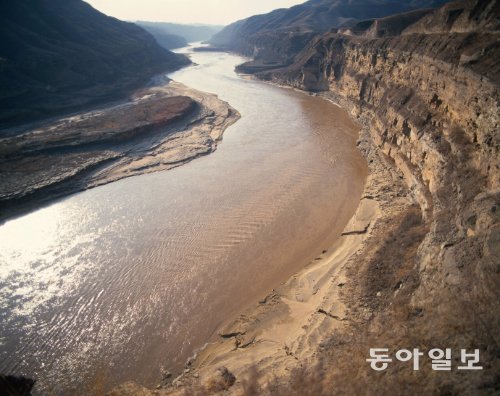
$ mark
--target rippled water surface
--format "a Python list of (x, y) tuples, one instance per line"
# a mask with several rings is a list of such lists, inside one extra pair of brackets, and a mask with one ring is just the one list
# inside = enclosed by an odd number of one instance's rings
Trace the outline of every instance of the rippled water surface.
[(85, 393), (88, 387), (96, 389), (132, 379), (151, 386), (160, 380), (160, 367), (177, 370), (193, 352), (213, 337), (218, 325), (242, 308), (257, 301), (330, 244), (353, 213), (359, 199), (366, 170), (363, 160), (355, 148), (356, 130), (343, 111), (321, 99), (238, 76), (233, 70), (243, 59), (233, 55), (218, 53), (196, 53), (191, 56), (196, 65), (174, 73), (171, 78), (197, 89), (214, 93), (240, 111), (242, 118), (225, 132), (224, 139), (216, 152), (170, 171), (134, 177), (74, 195), (0, 226), (0, 372), (14, 372), (38, 378), (37, 392), (60, 394), (70, 392)]

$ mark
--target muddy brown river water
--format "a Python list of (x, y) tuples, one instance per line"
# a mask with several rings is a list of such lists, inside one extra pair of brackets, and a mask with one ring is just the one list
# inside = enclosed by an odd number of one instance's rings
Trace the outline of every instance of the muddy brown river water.
[(37, 378), (36, 394), (82, 394), (92, 387), (108, 386), (133, 379), (150, 387), (160, 381), (162, 367), (175, 373), (196, 350), (215, 337), (218, 326), (230, 316), (259, 300), (330, 245), (353, 214), (360, 198), (367, 166), (355, 146), (357, 130), (344, 111), (322, 99), (238, 76), (233, 68), (244, 60), (238, 56), (222, 53), (194, 53), (191, 58), (197, 64), (172, 74), (171, 78), (198, 90), (215, 93), (239, 111), (243, 117), (225, 132), (223, 141), (216, 152), (169, 171), (134, 177), (73, 195), (0, 226), (0, 372), (22, 374)]

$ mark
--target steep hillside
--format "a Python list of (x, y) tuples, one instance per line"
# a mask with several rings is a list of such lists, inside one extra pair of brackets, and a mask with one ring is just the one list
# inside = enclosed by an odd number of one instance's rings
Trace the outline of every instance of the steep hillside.
[(456, 1), (443, 7), (429, 15), (413, 25), (405, 31), (405, 34), (418, 33), (461, 33), (481, 31), (500, 31), (500, 5), (498, 2), (484, 1), (479, 1), (472, 6), (471, 4), (463, 1)]
[(273, 56), (272, 62), (290, 63), (292, 57), (304, 47), (296, 44), (294, 50), (283, 56), (282, 52), (273, 51), (270, 46), (279, 47), (279, 44), (290, 40), (300, 41), (297, 36), (302, 37), (307, 34), (306, 39), (302, 41), (306, 43), (312, 34), (326, 32), (339, 27), (353, 24), (360, 20), (371, 18), (377, 18), (421, 8), (435, 7), (444, 4), (447, 0), (419, 0), (404, 2), (392, 0), (311, 0), (302, 4), (286, 9), (279, 9), (267, 14), (254, 16), (231, 24), (213, 37), (209, 42), (214, 46), (223, 47), (255, 57), (268, 59), (271, 52)]
[(152, 29), (157, 32), (162, 32), (165, 34), (171, 34), (183, 37), (188, 42), (196, 42), (209, 40), (213, 36), (221, 30), (224, 26), (210, 25), (198, 25), (180, 24), (164, 22), (154, 22), (138, 21), (137, 24), (148, 30)]
[(172, 70), (189, 63), (187, 58), (166, 51), (157, 44), (152, 36), (134, 24), (122, 22), (100, 13), (81, 0), (18, 0), (0, 2), (0, 128), (82, 108), (87, 105), (115, 98), (146, 82), (154, 74), (167, 70)]

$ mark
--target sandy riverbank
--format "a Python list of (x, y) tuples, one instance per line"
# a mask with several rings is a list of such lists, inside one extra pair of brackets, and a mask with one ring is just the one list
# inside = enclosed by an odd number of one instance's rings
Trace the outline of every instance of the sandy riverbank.
[(16, 136), (0, 139), (0, 171), (2, 178), (0, 185), (0, 221), (25, 212), (61, 196), (112, 182), (127, 177), (169, 169), (183, 164), (197, 157), (214, 151), (226, 128), (239, 119), (239, 113), (228, 104), (213, 95), (200, 92), (172, 81), (165, 84), (137, 91), (128, 101), (70, 117), (59, 119), (26, 131)]
[[(329, 341), (333, 334), (347, 331), (352, 323), (361, 321), (370, 312), (351, 312), (348, 307), (350, 299), (356, 298), (355, 293), (351, 296), (346, 291), (354, 280), (348, 271), (360, 264), (364, 255), (374, 250), (378, 238), (383, 237), (385, 220), (410, 206), (411, 202), (406, 196), (404, 185), (399, 175), (392, 172), (387, 160), (372, 143), (367, 124), (360, 133), (358, 146), (366, 158), (369, 165), (370, 173), (366, 181), (363, 195), (355, 214), (334, 243), (327, 249), (317, 252), (317, 257), (308, 263), (304, 263), (304, 268), (269, 293), (253, 306), (220, 327), (217, 341), (208, 345), (187, 363), (184, 374), (175, 379), (166, 374), (163, 386), (153, 392), (133, 383), (125, 384), (113, 391), (111, 395), (136, 394), (175, 395), (198, 391), (217, 393), (217, 389), (228, 387), (227, 394), (242, 394), (249, 378), (257, 379), (260, 384), (267, 384), (276, 378), (286, 378), (293, 370), (317, 364), (317, 356), (321, 345)], [(234, 377), (234, 385), (226, 386), (233, 382), (221, 368), (225, 367)]]

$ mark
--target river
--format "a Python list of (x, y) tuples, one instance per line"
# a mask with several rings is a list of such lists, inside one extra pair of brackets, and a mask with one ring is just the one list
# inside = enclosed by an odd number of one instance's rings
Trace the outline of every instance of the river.
[(72, 195), (0, 226), (0, 372), (22, 374), (37, 378), (36, 393), (70, 394), (87, 393), (128, 380), (134, 380), (149, 386), (159, 383), (162, 369), (178, 371), (193, 352), (215, 337), (218, 326), (229, 317), (260, 299), (330, 245), (353, 214), (361, 196), (367, 166), (355, 146), (357, 130), (344, 111), (319, 98), (236, 75), (234, 67), (245, 60), (232, 54), (203, 52), (191, 54), (194, 65), (171, 74), (171, 78), (199, 90), (214, 93), (238, 110), (243, 117), (225, 132), (223, 141), (214, 153), (172, 170), (134, 177)]

